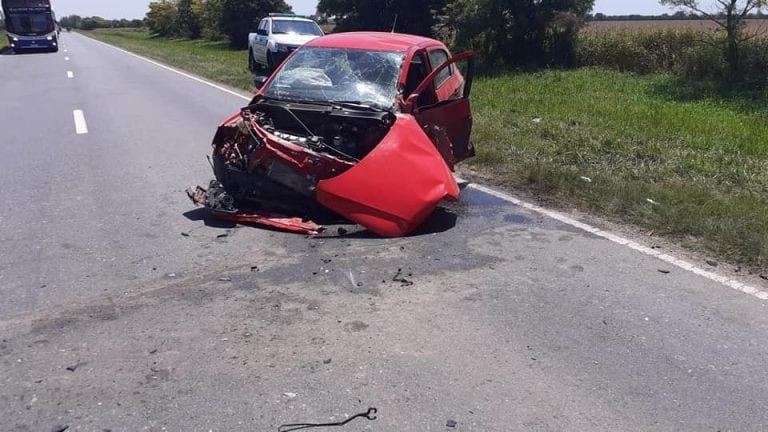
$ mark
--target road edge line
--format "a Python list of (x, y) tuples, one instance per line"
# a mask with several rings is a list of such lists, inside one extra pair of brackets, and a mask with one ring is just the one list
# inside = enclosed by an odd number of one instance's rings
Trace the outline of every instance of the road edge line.
[(197, 82), (204, 84), (208, 86), (245, 100), (250, 101), (252, 98), (206, 80), (166, 65), (159, 62), (118, 47), (85, 35), (80, 35), (91, 40), (111, 48), (147, 62), (164, 69), (175, 73)]
[(631, 249), (651, 257), (655, 258), (689, 272), (726, 286), (732, 289), (752, 296), (762, 300), (768, 300), (768, 293), (759, 289), (719, 274), (706, 270), (686, 261), (650, 248), (633, 241), (576, 220), (563, 214), (522, 200), (482, 185), (470, 183), (469, 187), (529, 210), (545, 216), (612, 242)]

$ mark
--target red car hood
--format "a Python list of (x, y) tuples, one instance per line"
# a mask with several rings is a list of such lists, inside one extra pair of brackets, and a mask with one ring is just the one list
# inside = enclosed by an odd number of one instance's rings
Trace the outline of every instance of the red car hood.
[(440, 154), (413, 116), (400, 114), (390, 131), (372, 151), (356, 165), (340, 175), (330, 179), (319, 181), (317, 189), (317, 200), (326, 207), (382, 236), (395, 237), (407, 235), (420, 225), (443, 199), (458, 199), (459, 189), (451, 171)]

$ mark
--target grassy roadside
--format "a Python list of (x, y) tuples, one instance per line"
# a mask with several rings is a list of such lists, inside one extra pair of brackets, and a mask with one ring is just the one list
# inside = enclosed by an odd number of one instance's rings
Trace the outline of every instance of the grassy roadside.
[(481, 79), (473, 98), (476, 122), (474, 135), (479, 155), (470, 165), (504, 185), (526, 189), (533, 194), (622, 222), (629, 222), (675, 239), (687, 247), (722, 257), (729, 261), (764, 270), (768, 267), (768, 102), (753, 95), (734, 92), (728, 93), (715, 86), (663, 76), (637, 76), (593, 69), (581, 69), (574, 71), (550, 71), (538, 74), (510, 75)]
[(0, 30), (0, 52), (4, 52), (9, 46), (8, 40), (6, 34), (5, 30)]
[[(466, 165), (502, 186), (527, 192), (561, 206), (573, 206), (616, 221), (628, 222), (681, 242), (684, 246), (760, 270), (768, 270), (768, 101), (766, 97), (660, 75), (643, 77), (594, 69), (570, 71), (550, 71), (534, 74), (505, 74), (477, 79), (473, 95), (475, 118), (474, 138), (479, 156)], [(220, 43), (152, 39), (144, 31), (110, 30), (89, 33), (94, 37), (228, 85), (248, 89), (251, 85), (244, 51), (232, 51)]]

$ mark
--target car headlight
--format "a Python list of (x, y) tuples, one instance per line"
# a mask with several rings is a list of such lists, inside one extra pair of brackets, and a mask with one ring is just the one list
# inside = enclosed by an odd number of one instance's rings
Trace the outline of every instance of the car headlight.
[(52, 41), (53, 39), (53, 37), (52, 36), (48, 36), (47, 39), (48, 41)]
[(16, 42), (20, 40), (16, 37), (13, 37), (12, 40)]
[(281, 52), (288, 52), (290, 48), (290, 46), (281, 44), (276, 44), (276, 51)]

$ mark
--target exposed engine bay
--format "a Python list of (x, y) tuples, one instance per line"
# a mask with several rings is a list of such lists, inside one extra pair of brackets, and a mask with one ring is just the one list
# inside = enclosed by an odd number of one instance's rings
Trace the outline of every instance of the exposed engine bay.
[(264, 205), (274, 208), (316, 207), (314, 199), (317, 182), (344, 173), (371, 152), (387, 133), (396, 120), (393, 113), (356, 105), (353, 110), (343, 105), (327, 104), (290, 103), (257, 97), (236, 116), (226, 121), (219, 129), (214, 139), (213, 164), (216, 178), (231, 197), (220, 197), (219, 211), (236, 212), (235, 202), (258, 208)]

